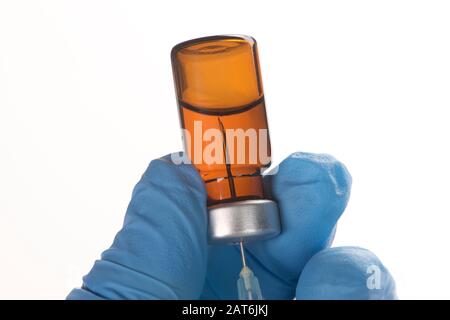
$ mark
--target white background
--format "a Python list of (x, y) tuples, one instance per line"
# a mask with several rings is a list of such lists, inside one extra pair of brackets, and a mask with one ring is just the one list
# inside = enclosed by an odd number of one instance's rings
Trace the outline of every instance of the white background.
[(444, 1), (153, 1), (0, 1), (0, 298), (64, 298), (72, 287), (80, 285), (82, 278), (102, 251), (108, 247), (121, 224), (132, 189), (150, 160), (182, 148), (169, 56), (171, 47), (179, 42), (199, 36), (229, 33), (242, 33), (254, 36), (258, 40), (275, 163), (294, 151), (323, 152), (333, 154), (348, 166), (354, 181), (350, 203), (339, 225), (335, 245), (357, 245), (369, 248), (379, 256), (396, 278), (400, 298), (449, 298), (450, 242), (449, 166), (450, 48), (450, 4)]

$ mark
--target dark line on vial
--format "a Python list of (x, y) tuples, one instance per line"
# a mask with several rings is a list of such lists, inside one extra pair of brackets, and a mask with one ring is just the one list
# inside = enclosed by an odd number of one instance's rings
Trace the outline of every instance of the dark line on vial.
[(218, 116), (218, 120), (223, 139), (223, 146), (225, 161), (226, 169), (228, 177), (228, 181), (230, 190), (231, 198), (236, 198), (236, 194), (233, 175), (232, 177), (231, 165), (228, 161), (229, 157), (226, 140), (226, 133), (222, 122), (220, 118)]
[[(250, 174), (244, 174), (234, 177), (235, 178), (244, 178), (253, 177), (257, 177), (261, 175), (260, 170), (258, 170), (254, 173)], [(215, 179), (209, 179), (204, 181), (204, 183), (208, 183), (217, 182), (218, 178), (213, 178)], [(221, 177), (224, 179), (228, 179), (228, 177)]]
[(260, 98), (248, 104), (241, 106), (235, 107), (231, 109), (225, 109), (225, 108), (213, 110), (211, 109), (207, 109), (189, 104), (180, 100), (178, 101), (180, 106), (195, 112), (207, 115), (224, 116), (230, 115), (237, 114), (247, 111), (255, 107), (264, 102), (264, 96), (261, 96)]

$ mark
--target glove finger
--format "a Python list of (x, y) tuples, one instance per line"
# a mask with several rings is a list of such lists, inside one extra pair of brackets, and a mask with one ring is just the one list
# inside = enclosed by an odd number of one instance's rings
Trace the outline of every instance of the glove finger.
[[(276, 174), (269, 174), (264, 177), (266, 188), (271, 196), (278, 204), (282, 228), (282, 233), (277, 237), (269, 240), (246, 244), (246, 248), (248, 263), (259, 279), (263, 295), (268, 299), (292, 299), (295, 294), (295, 290), (301, 270), (306, 263), (314, 254), (330, 245), (332, 241), (337, 220), (345, 209), (350, 194), (351, 178), (344, 165), (331, 156), (326, 155), (303, 153), (294, 153), (282, 162), (276, 170)], [(234, 299), (237, 297), (235, 283), (241, 266), (239, 251), (237, 247), (215, 246), (209, 250), (207, 281), (203, 298), (213, 298), (218, 295), (222, 298)], [(224, 268), (225, 262), (231, 267), (225, 273)]]
[(97, 261), (89, 274), (84, 277), (84, 289), (106, 298), (115, 299), (129, 298), (134, 299), (171, 299), (175, 298), (196, 299), (201, 293), (206, 272), (207, 252), (207, 242), (206, 195), (203, 182), (194, 167), (185, 164), (175, 165), (168, 156), (152, 161), (140, 181), (134, 189), (132, 198), (128, 208), (123, 227), (117, 235), (111, 247), (102, 254), (101, 260)]
[(298, 283), (296, 291), (296, 299), (331, 300), (384, 300), (397, 299), (395, 283), (391, 275), (387, 269), (373, 253), (365, 249), (354, 247), (338, 247), (336, 248), (326, 249), (318, 253), (308, 262), (304, 268)]

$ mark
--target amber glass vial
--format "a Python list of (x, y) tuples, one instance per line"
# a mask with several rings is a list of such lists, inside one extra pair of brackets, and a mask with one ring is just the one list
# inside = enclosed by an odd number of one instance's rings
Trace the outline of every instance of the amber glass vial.
[[(268, 209), (261, 176), (262, 171), (270, 165), (270, 142), (256, 41), (252, 37), (237, 35), (226, 35), (200, 38), (181, 43), (172, 48), (171, 57), (181, 125), (184, 133), (185, 152), (200, 174), (205, 183), (210, 211), (215, 208), (227, 208), (227, 213), (221, 213), (229, 216), (229, 209), (256, 204), (255, 210), (275, 210), (272, 208)], [(244, 211), (249, 212), (248, 208), (244, 210), (234, 209), (233, 214), (239, 215)]]

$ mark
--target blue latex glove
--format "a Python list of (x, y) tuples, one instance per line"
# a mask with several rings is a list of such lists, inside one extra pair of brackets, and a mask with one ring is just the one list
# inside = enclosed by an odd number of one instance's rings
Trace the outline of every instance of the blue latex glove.
[[(111, 248), (105, 251), (89, 273), (83, 279), (83, 288), (73, 290), (69, 295), (68, 299), (94, 299), (98, 298), (117, 299), (237, 299), (236, 280), (242, 267), (238, 247), (228, 245), (208, 246), (206, 196), (203, 183), (195, 169), (189, 165), (174, 165), (167, 156), (152, 162), (140, 181), (135, 187), (122, 230), (117, 235)], [(395, 284), (389, 273), (374, 254), (364, 249), (355, 247), (329, 248), (333, 238), (337, 221), (345, 208), (350, 194), (351, 178), (345, 167), (331, 156), (302, 153), (295, 153), (281, 163), (277, 174), (265, 176), (266, 188), (279, 206), (283, 231), (281, 235), (273, 239), (246, 245), (247, 263), (259, 279), (263, 294), (266, 299), (368, 299), (396, 299)], [(374, 283), (369, 283), (372, 276), (377, 276)]]

